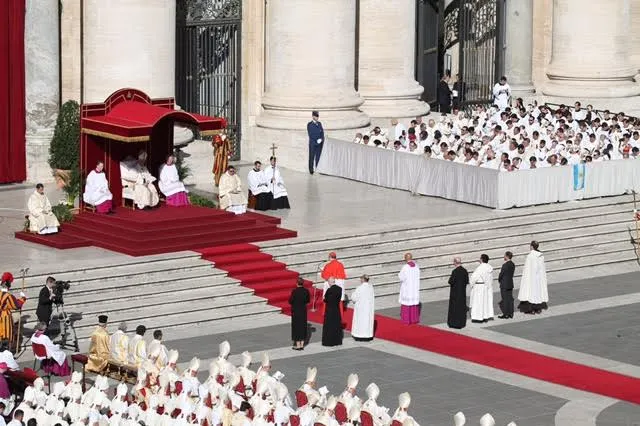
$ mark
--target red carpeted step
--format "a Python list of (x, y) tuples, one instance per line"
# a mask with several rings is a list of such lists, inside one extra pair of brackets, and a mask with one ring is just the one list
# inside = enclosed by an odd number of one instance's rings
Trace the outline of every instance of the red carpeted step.
[(275, 240), (280, 239), (293, 238), (297, 237), (297, 233), (298, 232), (282, 228), (274, 228), (274, 230), (261, 236), (260, 240), (253, 240), (256, 241), (264, 241)]
[(276, 271), (270, 271), (263, 273), (256, 273), (240, 274), (234, 275), (233, 279), (234, 278), (243, 282), (243, 284), (248, 284), (263, 283), (278, 280), (284, 281), (294, 279), (295, 279), (300, 275), (296, 272), (285, 270), (278, 270)]
[(230, 255), (239, 253), (252, 252), (259, 252), (260, 248), (258, 246), (251, 244), (244, 243), (240, 244), (234, 244), (216, 247), (207, 247), (196, 250), (204, 256), (210, 257)]
[(277, 225), (281, 224), (281, 219), (278, 217), (268, 215), (255, 212), (251, 212), (249, 211), (244, 214), (244, 215), (258, 221), (272, 223)]
[(247, 262), (228, 265), (221, 267), (217, 265), (215, 266), (227, 271), (229, 275), (234, 277), (241, 275), (252, 273), (260, 273), (278, 271), (286, 271), (286, 265), (280, 262), (276, 262), (270, 259), (269, 260), (258, 262)]
[(224, 269), (228, 266), (240, 263), (253, 262), (259, 262), (272, 260), (272, 256), (268, 254), (257, 251), (253, 251), (249, 252), (243, 252), (224, 255), (202, 256), (206, 259), (215, 263), (217, 268)]
[(15, 233), (15, 238), (25, 241), (40, 244), (59, 249), (66, 249), (83, 247), (87, 247), (91, 245), (90, 241), (68, 234), (62, 230), (60, 233), (54, 234), (42, 235), (30, 233), (22, 231)]

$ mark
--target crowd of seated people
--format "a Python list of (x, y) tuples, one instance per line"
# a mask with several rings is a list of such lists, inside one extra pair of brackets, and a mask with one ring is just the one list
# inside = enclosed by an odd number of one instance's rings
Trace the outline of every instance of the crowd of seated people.
[[(407, 392), (399, 395), (397, 408), (392, 412), (377, 403), (380, 391), (375, 383), (368, 384), (363, 395), (358, 395), (359, 377), (355, 373), (348, 376), (345, 388), (332, 395), (326, 387), (317, 387), (317, 368), (308, 367), (305, 383), (292, 393), (283, 381), (284, 373), (272, 371), (269, 356), (264, 352), (260, 363), (254, 368), (251, 353), (243, 352), (239, 366), (229, 362), (230, 344), (226, 341), (220, 344), (218, 357), (213, 359), (208, 368), (209, 376), (202, 381), (198, 377), (201, 370), (201, 361), (194, 357), (182, 372), (177, 366), (177, 352), (163, 364), (151, 357), (143, 360), (138, 369), (137, 383), (130, 387), (123, 383), (111, 383), (105, 376), (97, 375), (91, 387), (83, 391), (82, 375), (75, 371), (68, 382), (61, 381), (54, 384), (49, 394), (45, 390), (44, 381), (39, 378), (25, 390), (21, 403), (15, 408), (8, 402), (0, 401), (5, 407), (2, 413), (8, 419), (16, 417), (25, 424), (52, 425), (173, 425), (244, 426), (257, 425), (326, 426), (349, 425), (378, 426), (419, 426), (410, 413), (411, 397)], [(480, 419), (480, 425), (491, 426), (496, 423), (490, 413)], [(466, 421), (464, 414), (458, 412), (453, 418), (455, 425), (464, 425)]]
[(512, 171), (624, 159), (636, 159), (640, 157), (640, 120), (622, 113), (596, 112), (590, 104), (585, 110), (578, 101), (573, 107), (561, 105), (554, 109), (547, 105), (529, 104), (525, 106), (519, 98), (513, 106), (501, 110), (496, 106), (477, 106), (471, 113), (454, 109), (452, 114), (441, 115), (438, 119), (426, 119), (418, 117), (406, 127), (394, 119), (388, 129), (374, 128), (367, 134), (357, 133), (354, 142), (370, 146), (421, 155), (430, 158), (505, 171)]

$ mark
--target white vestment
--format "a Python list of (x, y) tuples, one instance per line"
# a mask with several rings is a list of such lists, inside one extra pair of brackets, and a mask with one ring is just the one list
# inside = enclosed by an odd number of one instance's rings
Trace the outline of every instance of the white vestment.
[(470, 299), (471, 309), (471, 319), (475, 321), (484, 321), (482, 320), (493, 318), (494, 314), (493, 299), (493, 268), (487, 263), (481, 263), (473, 272), (470, 279), (471, 289), (471, 295)]
[(136, 334), (129, 342), (128, 355), (128, 363), (134, 365), (139, 368), (141, 364), (147, 359), (146, 348), (146, 343), (140, 335)]
[(161, 192), (167, 197), (182, 192), (187, 192), (185, 186), (180, 180), (178, 174), (177, 168), (174, 163), (170, 165), (164, 164), (161, 168), (159, 178), (159, 187)]
[[(269, 190), (273, 193), (273, 198), (277, 199), (284, 196), (288, 196), (285, 186), (278, 167), (268, 166), (263, 172), (265, 176), (265, 180), (267, 181)], [(274, 182), (271, 182), (273, 178)]]
[(88, 175), (86, 179), (85, 190), (83, 196), (83, 201), (93, 206), (99, 205), (108, 200), (112, 200), (112, 195), (109, 189), (108, 182), (104, 173), (98, 173), (93, 169)]
[(353, 337), (366, 339), (368, 338), (372, 338), (374, 334), (374, 317), (375, 313), (374, 300), (374, 289), (371, 283), (368, 282), (364, 282), (358, 286), (351, 296), (351, 301), (355, 304), (354, 309), (351, 333)]
[(493, 88), (494, 105), (496, 105), (501, 111), (509, 106), (509, 100), (511, 96), (511, 91), (510, 86), (506, 83), (503, 85), (496, 83)]
[(150, 357), (153, 356), (155, 351), (159, 350), (158, 358), (156, 361), (156, 367), (160, 369), (167, 365), (168, 359), (168, 352), (165, 345), (159, 340), (153, 339), (149, 344), (147, 348), (147, 352)]
[(536, 304), (547, 303), (549, 299), (547, 283), (546, 269), (543, 254), (533, 249), (527, 256), (524, 264), (518, 297), (519, 301), (526, 301), (532, 304)]
[(247, 179), (249, 191), (255, 196), (264, 193), (270, 192), (269, 185), (269, 181), (266, 177), (263, 171), (257, 171), (253, 169), (248, 173)]
[(408, 263), (403, 266), (398, 276), (401, 283), (400, 285), (399, 304), (406, 306), (414, 306), (420, 304), (420, 270), (418, 264), (411, 260), (414, 266), (412, 266)]
[(111, 357), (115, 360), (122, 363), (128, 363), (128, 348), (129, 338), (122, 330), (118, 330), (113, 333), (110, 339)]
[(125, 160), (120, 163), (121, 180), (123, 188), (127, 188), (133, 191), (133, 201), (136, 206), (141, 209), (148, 207), (152, 207), (157, 205), (159, 201), (159, 197), (156, 189), (153, 183), (157, 180), (148, 172), (147, 168), (141, 165), (136, 160)]
[(219, 190), (220, 208), (230, 211), (236, 214), (241, 214), (246, 212), (247, 200), (246, 196), (243, 192), (240, 178), (236, 175), (231, 175), (226, 171), (221, 177), (219, 183)]
[(9, 350), (5, 350), (5, 351), (0, 352), (0, 362), (2, 362), (6, 363), (9, 370), (20, 370), (20, 368), (15, 359), (13, 355)]
[(27, 205), (29, 213), (29, 230), (32, 232), (36, 232), (42, 234), (56, 233), (60, 225), (58, 220), (52, 212), (52, 206), (47, 196), (36, 191), (29, 197)]
[(47, 352), (47, 356), (55, 360), (58, 365), (63, 365), (66, 357), (65, 351), (61, 350), (59, 346), (54, 344), (49, 337), (44, 334), (38, 335), (34, 334), (31, 338), (31, 342), (45, 346)]

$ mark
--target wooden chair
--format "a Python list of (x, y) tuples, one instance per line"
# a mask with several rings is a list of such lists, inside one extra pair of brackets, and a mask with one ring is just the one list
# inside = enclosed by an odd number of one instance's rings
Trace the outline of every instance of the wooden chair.
[[(48, 384), (49, 393), (51, 393), (51, 375), (44, 367), (46, 362), (50, 360), (48, 356), (46, 348), (44, 345), (36, 343), (32, 343), (32, 348), (34, 355), (34, 359), (33, 370), (37, 372), (37, 371), (41, 370), (46, 374), (43, 376), (47, 378)], [(40, 368), (38, 369), (36, 368), (38, 360), (40, 363)]]

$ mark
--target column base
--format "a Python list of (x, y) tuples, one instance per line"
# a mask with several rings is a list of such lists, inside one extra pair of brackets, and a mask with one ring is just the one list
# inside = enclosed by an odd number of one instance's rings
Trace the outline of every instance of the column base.
[(412, 120), (419, 116), (423, 116), (429, 114), (430, 108), (428, 104), (417, 99), (370, 98), (366, 98), (365, 102), (360, 109), (372, 118), (372, 120), (385, 119), (397, 119), (402, 122)]
[(53, 136), (53, 131), (44, 131), (34, 135), (26, 134), (26, 150), (27, 172), (27, 182), (32, 183), (44, 183), (54, 181), (52, 170), (48, 163), (49, 151), (50, 144)]
[(512, 99), (518, 98), (522, 98), (526, 104), (527, 100), (528, 100), (533, 98), (536, 91), (534, 86), (532, 82), (528, 84), (518, 85), (511, 85), (512, 95)]
[(632, 80), (620, 80), (610, 81), (604, 80), (550, 79), (543, 87), (542, 91), (544, 95), (558, 97), (570, 98), (574, 101), (579, 100), (586, 97), (591, 98), (602, 98), (606, 99), (635, 97), (640, 95), (640, 84)]
[[(304, 130), (306, 135), (306, 125), (311, 119), (312, 108), (305, 110), (289, 110), (265, 109), (256, 119), (256, 123), (259, 127), (268, 129), (289, 130)], [(336, 130), (359, 129), (370, 125), (370, 118), (364, 113), (356, 109), (340, 110), (335, 109), (329, 110), (318, 109), (321, 121), (325, 130)]]

